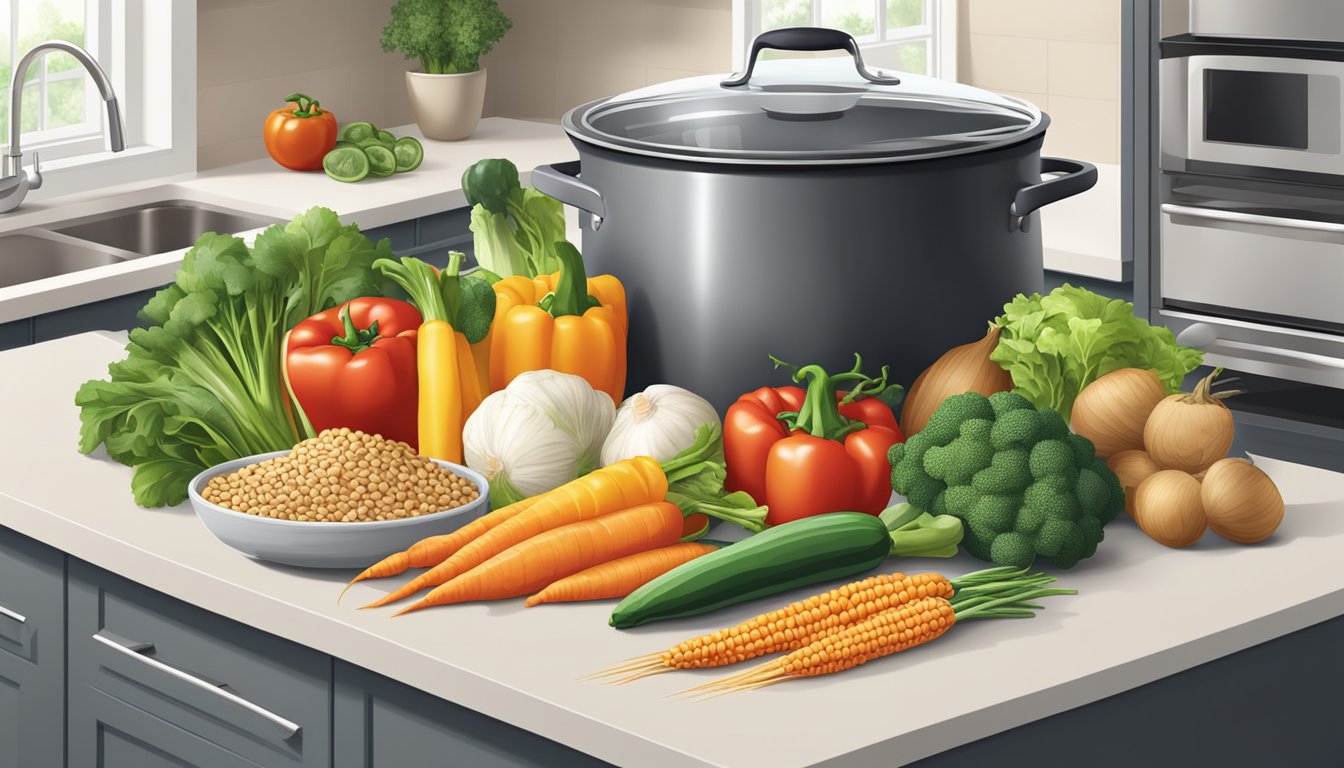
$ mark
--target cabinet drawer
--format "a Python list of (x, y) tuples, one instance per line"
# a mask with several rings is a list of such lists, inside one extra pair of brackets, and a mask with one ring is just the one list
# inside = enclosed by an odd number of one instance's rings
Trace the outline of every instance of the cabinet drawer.
[(450, 241), (470, 240), (470, 235), (471, 208), (462, 208), (422, 217), (419, 221), (418, 246)]
[(335, 755), (334, 768), (402, 768), (406, 766), (437, 766), (471, 768), (609, 768), (610, 764), (579, 751), (350, 664), (337, 660), (334, 669), (335, 697), (334, 703)]
[(71, 765), (110, 765), (110, 749), (126, 755), (151, 754), (192, 765), (229, 766), (325, 766), (330, 764), (330, 658), (165, 596), (83, 563), (71, 562), (69, 584), (69, 756)]
[(63, 764), (65, 737), (63, 726), (65, 638), (64, 631), (64, 556), (57, 551), (0, 526), (0, 766), (42, 766)]
[(32, 327), (31, 331), (33, 344), (90, 331), (107, 330), (127, 330), (145, 325), (138, 317), (138, 313), (160, 289), (155, 288), (143, 291), (77, 306), (37, 316), (31, 319)]
[(1344, 303), (1340, 302), (1340, 286), (1344, 284), (1344, 224), (1197, 206), (1166, 204), (1162, 206), (1161, 290), (1164, 301), (1177, 301), (1233, 310), (1231, 314), (1252, 313), (1288, 318), (1307, 327), (1332, 333), (1344, 325)]
[(389, 239), (391, 248), (394, 252), (399, 253), (414, 248), (416, 244), (417, 221), (409, 220), (367, 230), (362, 233), (375, 243), (384, 238)]

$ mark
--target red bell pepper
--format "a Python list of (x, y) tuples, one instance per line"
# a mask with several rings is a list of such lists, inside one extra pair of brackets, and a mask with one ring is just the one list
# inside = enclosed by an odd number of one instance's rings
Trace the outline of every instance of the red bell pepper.
[(358, 298), (313, 316), (297, 324), (288, 335), (286, 346), (286, 373), (292, 394), (315, 430), (346, 427), (417, 446), (418, 379), (416, 361), (417, 331), (423, 321), (418, 310), (407, 302), (384, 298)]
[[(809, 380), (806, 390), (795, 386), (763, 387), (742, 396), (728, 409), (724, 423), (724, 444), (727, 475), (725, 486), (731, 491), (745, 491), (769, 509), (767, 521), (770, 526), (832, 511), (858, 511), (876, 515), (886, 508), (891, 494), (890, 469), (887, 454), (892, 444), (905, 441), (891, 407), (875, 397), (887, 388), (885, 368), (877, 380), (861, 374), (858, 356), (853, 370), (833, 377), (816, 364), (794, 369), (794, 382)], [(840, 382), (857, 382), (851, 392), (836, 391)]]

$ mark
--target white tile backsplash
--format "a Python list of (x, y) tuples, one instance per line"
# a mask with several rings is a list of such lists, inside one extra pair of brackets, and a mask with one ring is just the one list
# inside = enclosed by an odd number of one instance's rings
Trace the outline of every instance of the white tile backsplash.
[(1053, 95), (1074, 96), (1101, 99), (1118, 100), (1120, 84), (1120, 51), (1119, 44), (1049, 40), (1048, 45), (1048, 92)]

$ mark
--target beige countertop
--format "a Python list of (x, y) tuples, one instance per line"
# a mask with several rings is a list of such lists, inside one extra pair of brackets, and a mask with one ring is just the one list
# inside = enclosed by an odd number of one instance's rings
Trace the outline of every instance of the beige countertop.
[[(485, 157), (507, 157), (518, 166), (524, 185), (536, 165), (577, 159), (577, 152), (559, 125), (501, 118), (485, 118), (470, 139), (453, 142), (425, 140), (415, 125), (390, 128), (395, 135), (421, 137), (425, 152), (422, 165), (413, 172), (349, 183), (338, 182), (319, 172), (290, 172), (267, 158), (180, 177), (25, 203), (17, 212), (0, 216), (0, 234), (69, 220), (109, 210), (168, 200), (190, 200), (287, 221), (316, 204), (337, 211), (343, 222), (369, 229), (466, 206), (459, 179), (467, 166)], [(0, 323), (149, 289), (170, 282), (187, 248), (16, 285), (0, 288)], [(258, 230), (234, 233), (250, 241)]]
[[(76, 452), (78, 419), (72, 395), (83, 380), (104, 376), (107, 364), (122, 357), (121, 344), (102, 334), (84, 334), (0, 354), (0, 476), (0, 524), (176, 598), (321, 651), (617, 764), (647, 766), (896, 766), (1126, 690), (1344, 613), (1344, 475), (1267, 459), (1257, 460), (1279, 485), (1289, 506), (1281, 530), (1266, 544), (1244, 548), (1210, 535), (1188, 550), (1168, 550), (1149, 540), (1125, 517), (1112, 522), (1097, 556), (1059, 575), (1079, 596), (1048, 598), (1046, 611), (1031, 621), (982, 622), (957, 627), (935, 643), (846, 673), (698, 703), (666, 695), (717, 675), (691, 673), (662, 676), (619, 688), (578, 681), (579, 676), (784, 604), (802, 594), (783, 595), (699, 617), (618, 632), (606, 626), (610, 602), (522, 608), (519, 601), (438, 608), (391, 620), (388, 611), (355, 609), (400, 581), (358, 584), (339, 606), (335, 597), (350, 574), (272, 566), (249, 559), (215, 540), (187, 506), (142, 510), (130, 500), (130, 468)], [(887, 566), (957, 575), (984, 566), (962, 555), (950, 560), (904, 560)]]

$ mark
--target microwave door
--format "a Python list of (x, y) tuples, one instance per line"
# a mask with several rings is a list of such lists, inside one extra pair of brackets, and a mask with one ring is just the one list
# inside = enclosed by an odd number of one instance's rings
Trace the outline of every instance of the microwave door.
[(1344, 151), (1340, 151), (1344, 119), (1344, 62), (1246, 56), (1200, 55), (1186, 59), (1186, 102), (1183, 106), (1184, 153), (1188, 160), (1344, 176)]

